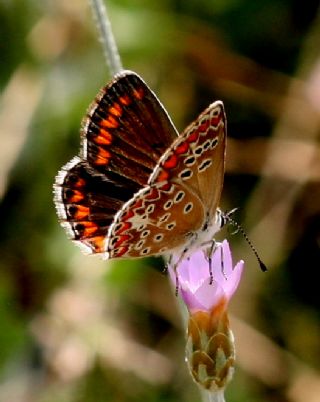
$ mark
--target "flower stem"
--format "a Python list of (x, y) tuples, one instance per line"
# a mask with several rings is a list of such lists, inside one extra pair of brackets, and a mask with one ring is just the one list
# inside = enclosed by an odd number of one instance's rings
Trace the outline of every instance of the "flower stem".
[(94, 16), (98, 30), (100, 34), (100, 41), (101, 41), (105, 58), (110, 71), (111, 75), (118, 73), (123, 70), (121, 61), (115, 40), (113, 35), (110, 21), (108, 17), (107, 11), (103, 0), (89, 0)]
[(224, 390), (219, 390), (221, 391), (214, 392), (206, 391), (202, 391), (202, 401), (205, 402), (225, 402), (224, 394)]

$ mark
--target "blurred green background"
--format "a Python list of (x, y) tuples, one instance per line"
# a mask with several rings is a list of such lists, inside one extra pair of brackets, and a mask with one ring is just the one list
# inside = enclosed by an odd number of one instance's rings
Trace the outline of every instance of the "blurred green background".
[[(200, 401), (198, 391), (188, 374), (184, 359), (184, 330), (167, 277), (161, 274), (162, 260), (110, 262), (84, 256), (67, 238), (57, 221), (52, 200), (52, 183), (59, 168), (78, 152), (80, 122), (88, 106), (100, 88), (110, 80), (88, 4), (83, 0), (28, 0), (0, 0), (0, 137), (1, 250), (0, 254), (0, 402)], [(318, 281), (320, 232), (320, 33), (318, 1), (282, 0), (114, 0), (108, 2), (110, 16), (124, 66), (139, 73), (159, 96), (180, 131), (210, 103), (218, 98), (224, 101), (228, 119), (227, 169), (221, 207), (225, 209), (240, 207), (237, 218), (244, 226), (269, 270), (265, 275), (260, 272), (253, 254), (240, 236), (224, 232), (221, 237), (228, 237), (236, 259), (243, 258), (247, 266), (240, 289), (231, 304), (231, 322), (237, 345), (237, 366), (235, 376), (226, 393), (227, 402), (315, 402), (320, 400), (320, 294)]]

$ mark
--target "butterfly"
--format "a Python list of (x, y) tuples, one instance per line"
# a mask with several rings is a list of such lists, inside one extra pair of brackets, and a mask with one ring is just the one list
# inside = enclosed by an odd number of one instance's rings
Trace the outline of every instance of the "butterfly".
[(133, 258), (160, 255), (185, 254), (212, 241), (214, 234), (223, 226), (223, 216), (218, 207), (222, 190), (225, 166), (226, 138), (226, 118), (223, 104), (220, 100), (211, 104), (179, 135), (168, 114), (157, 97), (138, 74), (130, 71), (121, 71), (106, 87), (102, 88), (90, 107), (82, 123), (80, 153), (64, 166), (55, 178), (54, 191), (54, 200), (59, 221), (73, 241), (86, 253), (98, 254), (105, 258)]

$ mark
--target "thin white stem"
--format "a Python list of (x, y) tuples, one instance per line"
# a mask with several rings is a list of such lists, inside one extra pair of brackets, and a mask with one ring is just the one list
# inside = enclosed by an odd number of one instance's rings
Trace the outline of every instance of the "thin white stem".
[(224, 390), (219, 390), (221, 391), (214, 392), (206, 391), (202, 391), (202, 401), (205, 402), (225, 402), (224, 394)]
[(106, 61), (110, 70), (111, 75), (118, 73), (123, 70), (121, 61), (115, 40), (113, 35), (110, 21), (108, 17), (107, 11), (103, 0), (89, 0), (91, 6), (93, 11), (94, 16), (100, 36), (100, 41), (101, 41)]

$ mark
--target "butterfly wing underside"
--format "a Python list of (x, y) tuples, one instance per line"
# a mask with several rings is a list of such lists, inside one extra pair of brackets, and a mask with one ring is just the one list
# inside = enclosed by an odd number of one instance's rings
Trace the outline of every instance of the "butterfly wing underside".
[(100, 173), (111, 172), (125, 177), (137, 183), (140, 187), (145, 185), (159, 159), (172, 143), (178, 134), (169, 116), (156, 96), (138, 75), (128, 70), (116, 75), (113, 81), (101, 90), (90, 107), (87, 114), (82, 123), (82, 140), (81, 157)]
[(86, 253), (103, 253), (105, 249), (105, 240), (108, 229), (113, 220), (114, 216), (126, 201), (131, 198), (136, 191), (136, 184), (125, 178), (122, 178), (121, 182), (113, 181), (106, 176), (98, 173), (89, 166), (87, 162), (75, 157), (61, 169), (56, 178), (55, 185), (55, 200), (56, 208), (60, 223), (66, 230), (69, 237)]
[(190, 124), (161, 158), (153, 173), (149, 179), (149, 184), (157, 183), (163, 180), (172, 180), (175, 182), (183, 182), (190, 192), (196, 193), (204, 206), (209, 218), (213, 218), (216, 210), (219, 204), (222, 191), (225, 167), (226, 139), (226, 118), (223, 103), (217, 100), (201, 113), (195, 121)]
[(204, 210), (197, 196), (193, 193), (188, 194), (183, 186), (173, 183), (167, 182), (163, 182), (146, 187), (135, 195), (122, 209), (116, 216), (108, 234), (107, 245), (107, 250), (110, 258), (123, 257), (142, 257), (170, 252), (176, 248), (180, 248), (194, 229), (199, 229), (204, 219)]
[(109, 228), (116, 214), (129, 199), (146, 185), (148, 180), (160, 157), (177, 137), (177, 133), (167, 113), (155, 95), (138, 75), (129, 71), (124, 71), (116, 76), (111, 83), (101, 90), (89, 109), (87, 115), (83, 121), (81, 133), (82, 143), (80, 156), (74, 158), (62, 168), (56, 177), (54, 188), (55, 195), (54, 200), (58, 216), (61, 224), (66, 230), (70, 238), (87, 253), (105, 253), (105, 243)]
[(182, 248), (194, 233), (201, 229), (207, 219), (213, 220), (219, 203), (223, 183), (225, 156), (226, 136), (226, 120), (222, 102), (215, 102), (208, 107), (173, 143), (160, 159), (148, 181), (149, 185), (133, 197), (116, 216), (108, 234), (107, 249), (110, 257), (138, 257), (163, 253)]

